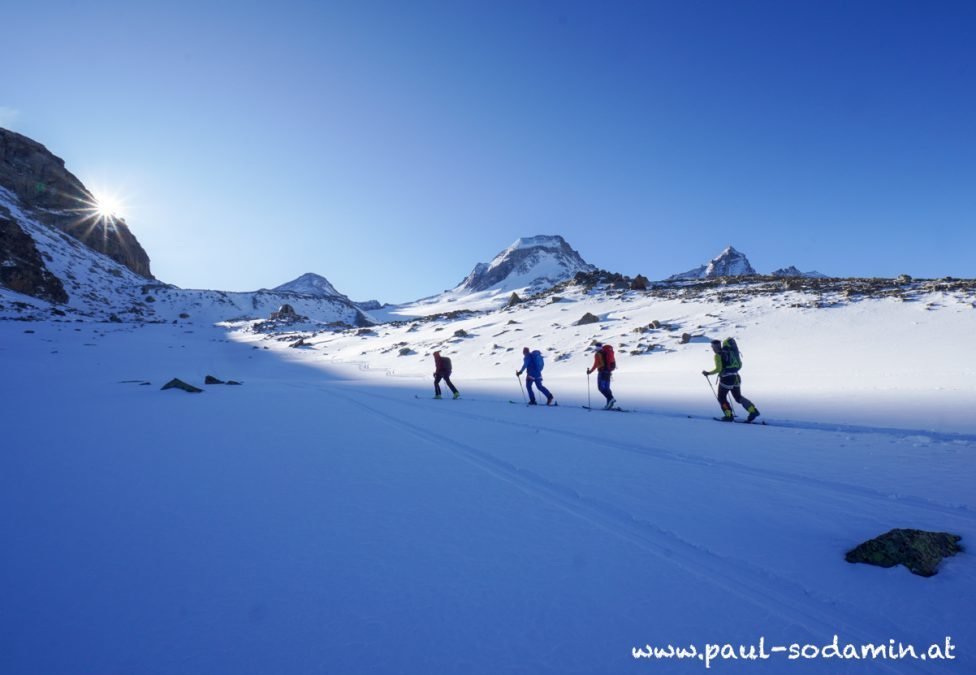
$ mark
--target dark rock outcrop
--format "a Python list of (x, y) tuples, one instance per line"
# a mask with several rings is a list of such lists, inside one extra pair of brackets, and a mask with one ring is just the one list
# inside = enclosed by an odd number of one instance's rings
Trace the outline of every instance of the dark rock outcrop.
[(926, 577), (935, 575), (939, 564), (943, 558), (954, 555), (962, 550), (958, 543), (962, 539), (958, 535), (942, 532), (933, 532), (911, 529), (893, 529), (885, 534), (863, 543), (847, 553), (845, 559), (852, 563), (864, 563), (888, 568), (900, 564), (904, 565), (915, 574)]
[(0, 128), (0, 185), (13, 193), (33, 218), (42, 223), (65, 232), (94, 250), (104, 254), (142, 276), (152, 278), (149, 257), (131, 232), (123, 219), (112, 216), (100, 216), (97, 211), (95, 198), (75, 176), (66, 170), (63, 160), (55, 156), (41, 144), (14, 132)]
[(276, 321), (291, 322), (299, 320), (301, 318), (290, 304), (284, 304), (276, 311), (270, 315), (270, 321)]
[(596, 316), (591, 313), (587, 312), (578, 320), (577, 325), (585, 325), (595, 323), (597, 323), (601, 320)]
[(31, 237), (20, 228), (4, 209), (0, 206), (0, 285), (17, 292), (51, 302), (63, 304), (69, 300), (61, 280), (48, 270)]
[(162, 386), (161, 390), (173, 389), (174, 388), (180, 389), (189, 393), (199, 393), (204, 391), (177, 378), (174, 378)]

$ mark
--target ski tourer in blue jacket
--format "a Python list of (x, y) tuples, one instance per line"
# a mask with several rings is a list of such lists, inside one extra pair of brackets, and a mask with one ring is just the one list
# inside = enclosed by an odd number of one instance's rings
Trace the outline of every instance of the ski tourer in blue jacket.
[(535, 393), (533, 389), (533, 384), (537, 387), (540, 393), (546, 396), (547, 400), (546, 405), (554, 405), (554, 398), (550, 391), (542, 385), (542, 373), (543, 361), (541, 353), (538, 350), (531, 352), (527, 346), (523, 350), (523, 368), (515, 372), (519, 376), (526, 371), (526, 383), (529, 399), (529, 405), (536, 405)]

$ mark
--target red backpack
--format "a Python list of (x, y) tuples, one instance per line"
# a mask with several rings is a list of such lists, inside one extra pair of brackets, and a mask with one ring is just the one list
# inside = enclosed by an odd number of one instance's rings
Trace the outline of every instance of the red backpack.
[(611, 345), (603, 345), (602, 350), (605, 370), (610, 372), (614, 371), (616, 367), (614, 351)]

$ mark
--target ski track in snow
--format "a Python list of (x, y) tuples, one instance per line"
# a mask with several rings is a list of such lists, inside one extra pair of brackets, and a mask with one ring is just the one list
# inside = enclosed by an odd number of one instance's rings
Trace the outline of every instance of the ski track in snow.
[[(741, 475), (755, 477), (779, 484), (818, 489), (828, 494), (844, 495), (857, 499), (871, 500), (885, 506), (898, 504), (917, 510), (924, 510), (962, 520), (972, 526), (976, 526), (976, 510), (966, 505), (943, 504), (922, 498), (888, 494), (860, 486), (813, 478), (777, 471), (725, 460), (676, 452), (644, 444), (639, 445), (610, 440), (606, 438), (545, 426), (545, 433), (576, 439), (581, 439), (596, 445), (661, 460), (695, 466), (720, 468)], [(437, 414), (509, 426), (518, 429), (535, 431), (541, 427), (538, 423), (526, 423), (486, 416), (455, 409), (432, 411)], [(401, 398), (359, 390), (356, 395), (371, 397), (394, 403), (403, 403)], [(291, 385), (315, 389), (331, 394), (328, 390), (311, 385)], [(902, 437), (906, 436), (905, 430), (895, 430), (895, 435)], [(378, 409), (371, 408), (374, 414), (388, 417)], [(567, 405), (549, 409), (573, 410)]]
[[(850, 627), (850, 617), (856, 617), (867, 625), (878, 626), (878, 618), (854, 606), (825, 595), (743, 560), (720, 554), (659, 527), (611, 503), (592, 498), (532, 471), (524, 469), (482, 450), (404, 419), (383, 409), (359, 400), (366, 397), (413, 407), (399, 398), (362, 391), (340, 393), (327, 387), (291, 384), (355, 404), (371, 416), (422, 440), (459, 455), (487, 473), (560, 508), (574, 517), (592, 524), (638, 546), (671, 565), (693, 573), (706, 583), (717, 586), (771, 614), (803, 626), (813, 634), (831, 634), (840, 626), (846, 626), (845, 639), (867, 643), (872, 641), (873, 635)], [(784, 484), (798, 484), (819, 489), (823, 493), (839, 492), (860, 499), (878, 500), (886, 504), (895, 501), (911, 508), (923, 508), (958, 517), (960, 509), (923, 501), (893, 498), (849, 485), (813, 480), (778, 472), (770, 472), (730, 462), (718, 462), (658, 449), (634, 446), (547, 428), (546, 432), (586, 440), (595, 444), (670, 462), (679, 462), (705, 468), (722, 468)], [(457, 411), (453, 408), (436, 413), (513, 427), (535, 429), (537, 426)], [(907, 635), (905, 627), (886, 619), (881, 623), (890, 635)], [(938, 664), (912, 663), (915, 672), (943, 672)], [(890, 672), (902, 672), (900, 666), (876, 661), (873, 668)], [(964, 517), (973, 524), (973, 514), (964, 512)]]

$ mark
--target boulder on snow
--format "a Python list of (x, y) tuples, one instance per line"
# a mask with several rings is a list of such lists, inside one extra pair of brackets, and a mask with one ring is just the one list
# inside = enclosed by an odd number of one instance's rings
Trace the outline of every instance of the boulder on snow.
[(228, 385), (241, 385), (242, 383), (237, 381), (231, 380), (225, 382), (211, 375), (207, 375), (205, 379), (205, 385), (215, 385), (219, 384)]
[(507, 301), (506, 307), (511, 307), (521, 303), (522, 300), (518, 294), (514, 291), (509, 298), (508, 303)]
[(165, 390), (173, 388), (177, 388), (190, 393), (200, 393), (204, 391), (177, 378), (174, 378), (162, 386), (160, 390)]
[(935, 576), (939, 564), (943, 558), (954, 555), (962, 550), (958, 543), (962, 536), (941, 532), (932, 532), (913, 529), (893, 529), (888, 532), (864, 543), (847, 552), (845, 558), (850, 563), (864, 563), (888, 568), (900, 564), (905, 565), (912, 573), (926, 577)]
[(298, 319), (298, 315), (290, 304), (284, 304), (279, 307), (279, 309), (270, 315), (270, 320), (275, 321), (294, 321)]
[(638, 274), (630, 283), (630, 290), (642, 291), (646, 291), (648, 289), (649, 281), (647, 278), (642, 275)]
[(596, 323), (600, 321), (599, 317), (591, 313), (587, 312), (577, 321), (576, 325), (584, 325)]
[(686, 333), (682, 333), (680, 340), (681, 344), (685, 344), (690, 342), (692, 338), (691, 334)]

